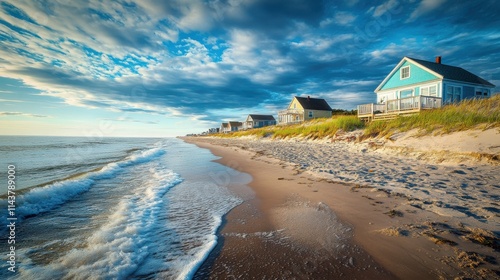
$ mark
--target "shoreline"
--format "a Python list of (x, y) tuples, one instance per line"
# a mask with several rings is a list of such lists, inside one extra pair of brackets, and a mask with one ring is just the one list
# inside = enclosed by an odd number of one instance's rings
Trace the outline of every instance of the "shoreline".
[[(297, 168), (292, 164), (240, 146), (221, 143), (209, 138), (182, 138), (187, 142), (209, 150), (215, 155), (221, 157), (217, 162), (252, 175), (253, 181), (248, 185), (255, 191), (256, 197), (246, 201), (226, 214), (227, 222), (218, 230), (218, 236), (222, 236), (223, 241), (218, 250), (214, 250), (196, 273), (195, 279), (215, 278), (235, 276), (244, 277), (257, 277), (270, 276), (275, 278), (295, 276), (299, 278), (335, 276), (343, 276), (347, 278), (378, 279), (402, 278), (409, 279), (434, 279), (464, 276), (499, 275), (492, 269), (493, 265), (487, 261), (488, 256), (497, 257), (499, 252), (460, 240), (460, 236), (453, 236), (445, 228), (456, 226), (453, 218), (440, 216), (408, 205), (406, 197), (395, 195), (373, 187), (333, 182), (327, 179), (317, 177)], [(321, 224), (334, 225), (335, 230), (343, 229), (333, 234)], [(470, 264), (479, 257), (477, 264)], [(335, 244), (344, 249), (339, 251)], [(251, 257), (258, 253), (260, 258)], [(323, 254), (315, 254), (319, 249)], [(329, 233), (318, 237), (323, 232)], [(331, 236), (339, 237), (332, 240)]]
[[(287, 176), (294, 176), (291, 166), (285, 167), (271, 163), (265, 163), (253, 160), (250, 152), (231, 150), (231, 147), (223, 147), (189, 141), (188, 142), (209, 150), (215, 155), (222, 158), (215, 161), (240, 171), (251, 174), (253, 179), (248, 185), (255, 191), (255, 197), (248, 199), (225, 215), (225, 224), (218, 229), (218, 245), (207, 258), (195, 275), (194, 279), (258, 278), (270, 277), (271, 279), (296, 277), (300, 279), (308, 278), (325, 279), (341, 276), (364, 279), (396, 279), (392, 274), (385, 270), (361, 248), (350, 241), (351, 227), (344, 225), (329, 209), (324, 209), (300, 194), (303, 184), (294, 184), (292, 193), (285, 189), (275, 188), (277, 184), (283, 186), (291, 183)], [(318, 240), (315, 235), (320, 235), (331, 232), (331, 237), (322, 236)], [(294, 221), (302, 215), (300, 224)], [(329, 185), (326, 181), (317, 183)], [(330, 225), (323, 222), (330, 219)], [(334, 229), (327, 229), (334, 224)], [(301, 226), (306, 222), (308, 227)]]

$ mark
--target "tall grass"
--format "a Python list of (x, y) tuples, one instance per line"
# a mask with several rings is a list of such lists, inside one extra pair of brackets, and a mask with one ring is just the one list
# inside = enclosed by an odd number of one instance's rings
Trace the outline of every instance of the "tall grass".
[(300, 124), (284, 126), (273, 126), (236, 132), (227, 134), (218, 134), (222, 137), (235, 137), (246, 136), (282, 138), (300, 136), (314, 138), (322, 138), (335, 135), (338, 130), (351, 131), (364, 128), (364, 133), (365, 137), (381, 136), (389, 136), (398, 131), (402, 132), (414, 129), (419, 129), (421, 135), (439, 132), (440, 133), (448, 133), (476, 128), (483, 129), (494, 127), (500, 127), (500, 94), (487, 99), (473, 100), (465, 100), (458, 104), (448, 105), (438, 109), (428, 110), (423, 111), (418, 114), (407, 116), (401, 116), (395, 119), (387, 121), (374, 121), (366, 125), (355, 116), (336, 116), (326, 119), (316, 119)]
[(414, 129), (419, 129), (421, 135), (433, 133), (448, 133), (456, 131), (461, 131), (475, 128), (484, 129), (492, 127), (500, 127), (500, 94), (487, 99), (473, 100), (465, 100), (457, 104), (453, 104), (437, 109), (423, 111), (419, 114), (408, 116), (402, 116), (386, 122), (378, 121), (369, 123), (365, 129), (365, 136), (389, 135), (396, 131), (402, 132)]

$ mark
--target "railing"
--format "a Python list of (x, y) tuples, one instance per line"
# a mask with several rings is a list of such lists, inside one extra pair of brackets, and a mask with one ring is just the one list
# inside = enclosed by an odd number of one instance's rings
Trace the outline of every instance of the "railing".
[(358, 105), (358, 116), (365, 117), (369, 115), (373, 117), (378, 114), (397, 114), (401, 112), (408, 111), (419, 111), (422, 109), (427, 109), (438, 108), (442, 106), (442, 98), (437, 97), (425, 96), (414, 96), (400, 99), (390, 100), (383, 104), (368, 104)]
[(288, 110), (283, 110), (278, 112), (278, 115), (297, 114), (303, 114), (304, 112), (303, 110), (295, 109), (286, 109)]

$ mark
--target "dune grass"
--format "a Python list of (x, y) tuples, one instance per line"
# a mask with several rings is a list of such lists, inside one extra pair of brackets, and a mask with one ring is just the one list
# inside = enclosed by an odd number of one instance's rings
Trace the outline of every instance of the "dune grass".
[(494, 127), (500, 127), (500, 94), (487, 99), (471, 100), (464, 100), (458, 104), (448, 105), (438, 109), (426, 110), (414, 115), (408, 116), (404, 116), (388, 121), (377, 121), (369, 123), (366, 127), (364, 132), (365, 136), (389, 135), (397, 131), (403, 132), (414, 129), (420, 130), (420, 135), (424, 135), (438, 132), (441, 133), (448, 133), (476, 128), (483, 129)]
[(284, 138), (298, 136), (306, 136), (314, 138), (321, 138), (334, 135), (339, 129), (346, 131), (351, 131), (362, 128), (364, 127), (364, 123), (355, 116), (336, 116), (326, 119), (317, 119), (299, 124), (283, 126), (273, 126), (242, 131), (225, 134), (219, 134), (219, 136), (224, 137), (256, 136), (260, 138), (265, 137), (280, 138)]
[(274, 126), (235, 132), (227, 134), (217, 134), (221, 137), (230, 137), (253, 136), (260, 138), (269, 137), (281, 139), (283, 138), (299, 136), (317, 139), (332, 136), (340, 129), (347, 132), (359, 129), (364, 129), (364, 137), (384, 136), (388, 137), (396, 132), (403, 132), (418, 128), (420, 136), (435, 133), (447, 133), (472, 129), (485, 129), (495, 127), (500, 127), (500, 94), (487, 99), (471, 100), (465, 100), (457, 104), (448, 105), (438, 109), (426, 110), (414, 115), (408, 116), (401, 116), (395, 119), (387, 121), (376, 121), (366, 124), (359, 120), (358, 116), (348, 115), (341, 115), (326, 119), (316, 119), (299, 124), (283, 126)]

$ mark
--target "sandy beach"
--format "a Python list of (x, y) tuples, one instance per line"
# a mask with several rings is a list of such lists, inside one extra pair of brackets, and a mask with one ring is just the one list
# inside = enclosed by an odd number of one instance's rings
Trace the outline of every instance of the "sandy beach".
[[(411, 135), (395, 135), (393, 140), (375, 139), (352, 141), (360, 135), (352, 134), (340, 135), (334, 139), (311, 140), (303, 139), (278, 140), (245, 138), (233, 139), (202, 137), (183, 139), (207, 149), (220, 158), (218, 162), (251, 175), (253, 179), (249, 185), (255, 194), (240, 193), (246, 201), (227, 214), (219, 233), (219, 244), (195, 275), (196, 279), (229, 279), (233, 278), (260, 279), (499, 279), (499, 219), (500, 174), (495, 156), (500, 145), (498, 131), (487, 130), (482, 132), (469, 132), (456, 135), (470, 150), (449, 147), (443, 150), (439, 143), (440, 136), (434, 136), (432, 148), (420, 149), (428, 139), (416, 138)], [(213, 178), (231, 187), (230, 173)]]

